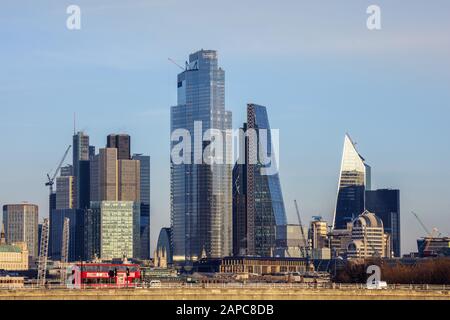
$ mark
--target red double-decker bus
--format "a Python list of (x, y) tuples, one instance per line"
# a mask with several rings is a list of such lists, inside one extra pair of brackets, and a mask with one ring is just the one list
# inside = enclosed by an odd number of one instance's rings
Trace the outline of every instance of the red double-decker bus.
[(75, 265), (79, 273), (79, 280), (81, 283), (81, 287), (135, 287), (140, 281), (141, 274), (139, 265), (135, 264), (121, 264), (99, 263), (91, 263), (85, 264), (80, 263)]

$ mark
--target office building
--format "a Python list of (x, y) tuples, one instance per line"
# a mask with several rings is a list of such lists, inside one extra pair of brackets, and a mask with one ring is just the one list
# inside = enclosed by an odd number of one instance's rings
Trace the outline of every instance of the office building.
[(89, 205), (89, 167), (90, 153), (89, 136), (83, 132), (79, 132), (73, 135), (73, 149), (72, 147), (73, 155), (73, 175), (75, 178), (75, 183), (76, 187), (75, 190), (76, 208), (87, 208)]
[(385, 233), (382, 220), (373, 213), (366, 210), (357, 218), (352, 222), (351, 241), (348, 245), (347, 250), (347, 257), (352, 258), (391, 257), (391, 252), (389, 235)]
[(56, 178), (56, 188), (57, 186), (56, 195), (56, 209), (72, 209), (76, 207), (75, 198), (75, 178), (72, 176), (61, 176)]
[(172, 233), (170, 228), (162, 228), (160, 231), (157, 243), (157, 246), (154, 255), (159, 257), (161, 256), (166, 258), (167, 265), (169, 266), (173, 264), (173, 254), (172, 237)]
[(140, 160), (118, 160), (118, 199), (120, 201), (129, 201), (140, 202)]
[(366, 195), (365, 206), (367, 210), (374, 213), (383, 221), (384, 231), (390, 235), (391, 245), (392, 250), (395, 257), (401, 257), (401, 244), (400, 211), (400, 190), (382, 189), (380, 190), (372, 190), (366, 191)]
[[(191, 263), (199, 259), (203, 253), (210, 258), (227, 256), (232, 254), (232, 211), (231, 166), (225, 162), (209, 164), (204, 162), (203, 157), (210, 159), (211, 154), (207, 154), (212, 140), (207, 138), (203, 141), (194, 138), (197, 130), (201, 138), (208, 129), (214, 129), (227, 137), (225, 130), (232, 128), (231, 113), (225, 109), (225, 73), (218, 65), (217, 51), (207, 50), (201, 50), (190, 55), (185, 70), (178, 75), (177, 83), (178, 91), (178, 105), (171, 107), (171, 133), (178, 129), (187, 130), (191, 138), (192, 153), (185, 155), (186, 161), (177, 164), (171, 157), (171, 221), (174, 256), (174, 261)], [(229, 157), (231, 153), (231, 145), (224, 143), (221, 150), (223, 158)], [(171, 141), (171, 151), (177, 144), (181, 141)]]
[(60, 172), (60, 176), (64, 177), (65, 176), (74, 176), (74, 170), (72, 165), (67, 165), (62, 167), (61, 166)]
[(103, 260), (109, 260), (117, 258), (131, 258), (137, 256), (139, 252), (139, 238), (140, 206), (136, 202), (130, 201), (101, 201), (91, 203), (91, 208), (88, 212), (85, 223), (85, 233), (88, 259), (99, 258)]
[(270, 256), (280, 257), (295, 258), (302, 258), (306, 257), (306, 252), (308, 245), (308, 228), (297, 224), (288, 224), (276, 226), (276, 244), (274, 253)]
[(105, 201), (131, 201), (140, 202), (140, 160), (117, 160), (117, 148), (100, 148), (99, 153), (91, 160), (90, 169), (90, 198), (92, 202)]
[(86, 209), (78, 209), (68, 208), (66, 209), (57, 209), (52, 211), (49, 235), (49, 243), (52, 243), (51, 249), (49, 246), (49, 256), (54, 260), (61, 260), (61, 254), (63, 243), (63, 230), (65, 217), (69, 219), (69, 236), (68, 259), (69, 262), (84, 260), (84, 230), (85, 226), (84, 219)]
[[(266, 107), (250, 103), (247, 107), (247, 122), (244, 126), (244, 131), (254, 130), (256, 135), (247, 134), (242, 142), (245, 146), (243, 155), (238, 156), (245, 157), (245, 161), (238, 161), (233, 170), (233, 255), (246, 255), (267, 257), (272, 256), (276, 245), (276, 227), (285, 226), (287, 222), (284, 204), (278, 172), (265, 173), (264, 168), (278, 166), (272, 162), (267, 164), (259, 157), (255, 157), (253, 162), (251, 156), (264, 154), (269, 159), (275, 159), (269, 122)], [(265, 146), (262, 142), (262, 129), (267, 130), (267, 142)], [(260, 137), (259, 141), (249, 141), (253, 137)]]
[(140, 238), (141, 242), (140, 249), (140, 258), (148, 261), (151, 257), (150, 238), (150, 156), (147, 156), (139, 154), (135, 154), (132, 158), (134, 160), (138, 160), (140, 163)]
[(131, 139), (129, 135), (125, 134), (111, 134), (107, 136), (107, 148), (115, 148), (118, 150), (117, 153), (118, 160), (130, 160), (131, 158)]
[(328, 223), (325, 221), (320, 217), (315, 217), (315, 218), (310, 224), (310, 228), (309, 232), (310, 232), (311, 245), (312, 249), (321, 249), (329, 246), (328, 239)]
[(431, 257), (446, 256), (450, 256), (450, 237), (426, 237), (417, 240), (418, 251), (419, 257)]
[(100, 148), (98, 154), (94, 156), (93, 160), (91, 160), (90, 175), (90, 198), (92, 202), (105, 201), (118, 201), (118, 173), (117, 150), (116, 148)]
[(29, 254), (26, 243), (23, 242), (15, 243), (10, 244), (0, 243), (0, 270), (11, 271), (25, 271), (29, 269)]
[(370, 176), (371, 168), (365, 163), (365, 159), (357, 152), (355, 145), (348, 134), (346, 134), (345, 139), (338, 186), (338, 189), (336, 205), (333, 222), (333, 229), (345, 229), (347, 223), (352, 221), (364, 211), (365, 191), (370, 189), (371, 180)]
[(5, 230), (6, 242), (9, 244), (22, 242), (26, 243), (30, 257), (38, 258), (38, 206), (32, 204), (25, 203), (21, 204), (3, 205), (3, 222)]
[(352, 227), (352, 223), (350, 222), (346, 225), (346, 229), (333, 229), (328, 235), (330, 246), (331, 256), (335, 258), (339, 257), (343, 258), (346, 257), (347, 253), (348, 246), (352, 240), (351, 235)]

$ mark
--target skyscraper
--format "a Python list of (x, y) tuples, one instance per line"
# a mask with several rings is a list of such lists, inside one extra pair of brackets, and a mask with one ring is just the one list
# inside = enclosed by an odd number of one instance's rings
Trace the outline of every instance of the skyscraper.
[(140, 160), (118, 160), (117, 155), (117, 148), (100, 148), (98, 154), (91, 160), (90, 173), (90, 195), (91, 201), (129, 201), (140, 202)]
[(150, 241), (150, 156), (147, 156), (139, 154), (135, 154), (132, 158), (134, 160), (138, 160), (140, 163), (140, 239), (141, 243), (140, 250), (140, 258), (149, 260), (151, 256)]
[(61, 176), (56, 178), (56, 184), (57, 188), (56, 193), (56, 209), (71, 209), (75, 208), (75, 180), (73, 176)]
[(107, 148), (117, 148), (118, 152), (117, 151), (118, 159), (121, 160), (127, 160), (131, 159), (131, 139), (129, 135), (125, 134), (111, 134), (107, 136)]
[(346, 224), (350, 222), (364, 212), (365, 206), (364, 207), (365, 190), (370, 190), (370, 167), (365, 163), (365, 159), (357, 152), (355, 145), (348, 134), (346, 134), (345, 138), (338, 188), (336, 205), (333, 222), (333, 229), (346, 229)]
[(365, 205), (367, 210), (376, 214), (383, 222), (385, 232), (390, 234), (391, 248), (395, 257), (401, 257), (401, 249), (400, 214), (400, 190), (384, 189), (373, 190), (366, 191), (366, 196)]
[(90, 197), (91, 201), (118, 201), (118, 173), (117, 150), (116, 148), (100, 148), (98, 154), (91, 160), (90, 177)]
[(250, 103), (247, 107), (247, 122), (244, 126), (244, 131), (255, 130), (257, 137), (262, 137), (262, 129), (267, 130), (267, 144), (257, 143), (255, 149), (253, 143), (249, 141), (249, 135), (245, 135), (245, 154), (240, 156), (245, 157), (245, 161), (240, 161), (241, 164), (236, 164), (233, 171), (233, 255), (273, 256), (273, 253), (281, 239), (277, 239), (277, 227), (288, 225), (287, 221), (279, 177), (278, 173), (270, 174), (263, 174), (262, 169), (270, 165), (276, 167), (276, 163), (263, 164), (262, 160), (259, 156), (257, 163), (251, 163), (252, 153), (259, 155), (263, 154), (271, 159), (274, 153), (266, 107)]
[(139, 248), (139, 206), (136, 202), (130, 201), (101, 201), (91, 203), (91, 208), (86, 222), (87, 240), (87, 252), (88, 258), (92, 259), (96, 256), (102, 259), (109, 259), (126, 257), (129, 258), (137, 256)]
[(89, 167), (90, 153), (89, 136), (83, 132), (79, 132), (73, 136), (73, 174), (75, 178), (75, 190), (76, 208), (83, 209), (88, 208), (90, 200), (89, 197), (89, 189), (90, 185), (89, 176)]
[[(203, 152), (211, 143), (211, 139), (194, 139), (194, 127), (200, 132), (201, 137), (209, 129), (216, 129), (224, 135), (226, 129), (231, 129), (231, 112), (225, 110), (225, 73), (218, 65), (218, 59), (217, 52), (212, 50), (201, 50), (190, 55), (185, 70), (178, 75), (177, 83), (178, 91), (178, 105), (171, 107), (171, 132), (180, 129), (189, 131), (193, 152), (186, 156), (191, 160), (184, 163), (175, 163), (171, 158), (171, 221), (174, 251), (174, 262), (192, 262), (198, 260), (203, 254), (210, 258), (216, 258), (230, 255), (232, 251), (232, 220), (231, 165), (214, 163), (210, 165), (203, 161)], [(224, 143), (222, 151), (225, 156), (232, 152), (229, 146)], [(172, 148), (180, 141), (171, 141)]]
[(38, 256), (38, 205), (24, 203), (22, 204), (12, 204), (3, 206), (3, 221), (5, 229), (6, 239), (8, 244), (19, 242), (26, 242), (29, 254), (29, 256), (37, 258)]

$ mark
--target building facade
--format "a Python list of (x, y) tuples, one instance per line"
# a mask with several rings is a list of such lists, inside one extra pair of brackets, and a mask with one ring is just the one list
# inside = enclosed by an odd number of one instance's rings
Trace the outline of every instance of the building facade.
[(166, 261), (169, 266), (173, 264), (173, 252), (172, 237), (172, 233), (170, 228), (162, 228), (161, 230), (158, 238), (157, 245), (154, 255), (157, 256), (161, 256), (164, 252), (164, 256), (166, 260)]
[(54, 260), (60, 260), (63, 240), (63, 235), (64, 219), (69, 217), (69, 236), (68, 259), (69, 262), (78, 261), (82, 261), (84, 258), (84, 231), (85, 225), (84, 218), (86, 213), (86, 209), (72, 209), (69, 208), (65, 209), (57, 209), (52, 211), (49, 237), (49, 241), (52, 245), (49, 249), (49, 256)]
[(127, 257), (127, 258), (136, 257), (139, 252), (139, 238), (140, 206), (136, 202), (130, 201), (102, 201), (91, 203), (91, 208), (85, 220), (87, 241), (87, 255), (91, 260), (95, 257), (105, 260)]
[(347, 250), (347, 258), (359, 258), (382, 257), (391, 258), (391, 252), (389, 235), (385, 233), (382, 220), (373, 213), (366, 210), (357, 218), (352, 222), (351, 241), (348, 245)]
[[(288, 224), (284, 225), (280, 225), (276, 226), (276, 245), (274, 253), (272, 256), (278, 257), (297, 258), (302, 258), (306, 257), (306, 249), (308, 246), (308, 228), (297, 224)], [(304, 239), (302, 235), (306, 235)]]
[(140, 163), (140, 239), (141, 243), (140, 248), (140, 258), (148, 261), (151, 257), (151, 249), (150, 244), (151, 240), (150, 235), (150, 200), (151, 196), (150, 179), (150, 156), (140, 154), (136, 154), (131, 158), (134, 160), (138, 160)]
[(61, 176), (56, 178), (56, 188), (57, 186), (56, 195), (56, 209), (72, 209), (76, 207), (75, 198), (75, 187), (76, 189), (75, 178), (72, 176)]
[(90, 187), (89, 178), (89, 167), (90, 153), (89, 136), (82, 132), (77, 132), (73, 137), (73, 146), (72, 150), (73, 154), (73, 175), (75, 178), (75, 198), (76, 208), (85, 208), (89, 206), (89, 185)]
[[(225, 130), (231, 129), (232, 123), (231, 112), (225, 110), (225, 73), (218, 65), (217, 51), (207, 50), (201, 50), (190, 55), (184, 71), (178, 75), (177, 83), (178, 91), (178, 105), (171, 107), (171, 131), (174, 135), (181, 131), (189, 133), (189, 143), (193, 151), (182, 155), (185, 161), (177, 162), (171, 156), (171, 221), (174, 255), (174, 261), (178, 263), (191, 263), (199, 259), (204, 251), (209, 258), (229, 256), (232, 251), (232, 214), (231, 165), (216, 162), (212, 164), (206, 163), (204, 159), (211, 159), (212, 154), (207, 154), (212, 140), (211, 136), (201, 140), (210, 128), (226, 136)], [(225, 158), (231, 154), (231, 145), (224, 143), (221, 150)], [(180, 136), (171, 138), (171, 151), (184, 139)]]
[(20, 242), (21, 243), (4, 244), (0, 244), (0, 270), (13, 271), (24, 271), (29, 269), (29, 254), (26, 243)]
[[(277, 237), (276, 230), (278, 226), (285, 226), (287, 222), (284, 204), (278, 172), (265, 172), (269, 166), (276, 167), (275, 159), (269, 122), (266, 107), (254, 104), (247, 104), (247, 121), (243, 129), (246, 134), (244, 140), (244, 154), (238, 156), (245, 157), (245, 161), (238, 161), (233, 170), (233, 255), (246, 255), (268, 257), (273, 256), (277, 243)], [(265, 163), (265, 159), (261, 159), (261, 154), (272, 162)], [(263, 133), (266, 137), (264, 142)]]
[(117, 158), (120, 160), (130, 160), (131, 158), (131, 137), (127, 134), (111, 134), (107, 136), (107, 148), (116, 148), (117, 150)]
[(366, 191), (366, 195), (365, 206), (367, 210), (374, 213), (383, 221), (384, 231), (390, 235), (391, 247), (395, 257), (401, 257), (401, 239), (400, 216), (400, 190), (382, 189), (378, 190), (372, 190)]
[(3, 220), (5, 231), (6, 240), (7, 244), (17, 243), (22, 242), (26, 243), (30, 257), (38, 257), (38, 206), (36, 205), (24, 203), (25, 204), (12, 204), (3, 206)]
[(365, 191), (370, 190), (371, 178), (371, 168), (365, 163), (365, 159), (357, 152), (355, 145), (348, 134), (345, 137), (343, 153), (339, 178), (336, 206), (333, 221), (333, 229), (345, 229), (347, 223), (352, 221), (364, 211), (365, 207)]

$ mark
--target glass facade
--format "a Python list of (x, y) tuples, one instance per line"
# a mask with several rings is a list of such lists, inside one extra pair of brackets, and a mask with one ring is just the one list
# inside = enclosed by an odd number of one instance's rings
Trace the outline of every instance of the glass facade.
[(400, 227), (400, 190), (382, 189), (380, 190), (374, 190), (366, 191), (366, 198), (365, 203), (366, 209), (374, 213), (383, 221), (384, 231), (390, 235), (391, 247), (395, 257), (401, 257), (401, 245), (400, 238), (401, 240)]
[[(238, 255), (269, 256), (273, 255), (278, 243), (283, 243), (282, 239), (277, 239), (277, 226), (285, 226), (287, 222), (280, 182), (278, 173), (268, 175), (262, 174), (262, 169), (268, 166), (263, 164), (258, 156), (257, 164), (251, 163), (251, 153), (265, 154), (268, 158), (272, 158), (273, 149), (269, 122), (266, 107), (249, 103), (247, 110), (247, 122), (244, 126), (244, 130), (255, 129), (256, 135), (260, 136), (260, 129), (267, 129), (267, 145), (257, 143), (257, 149), (252, 151), (252, 145), (248, 141), (248, 137), (245, 138), (245, 164), (236, 164), (233, 171), (233, 254)], [(271, 166), (276, 166), (276, 163), (270, 163)]]
[(172, 260), (173, 254), (172, 237), (172, 233), (170, 228), (162, 228), (159, 235), (157, 243), (156, 252), (165, 252), (167, 256), (167, 261), (168, 265), (173, 263), (173, 258)]
[(76, 208), (84, 208), (88, 207), (89, 203), (89, 197), (88, 193), (89, 187), (89, 161), (90, 151), (89, 140), (89, 136), (82, 132), (79, 132), (73, 136), (73, 146), (72, 150), (73, 154), (73, 174), (75, 177), (75, 190)]
[(69, 209), (52, 210), (49, 240), (52, 244), (51, 251), (49, 247), (49, 256), (54, 260), (61, 260), (61, 254), (64, 220), (65, 218), (69, 218), (69, 241), (68, 260), (69, 262), (80, 261), (84, 258), (84, 210)]
[[(206, 164), (200, 159), (201, 164), (194, 160), (195, 151), (202, 151), (209, 145), (210, 141), (194, 141), (194, 122), (201, 122), (201, 132), (202, 136), (207, 129), (216, 129), (223, 133), (225, 129), (231, 129), (231, 112), (225, 110), (225, 73), (218, 65), (217, 51), (202, 50), (190, 55), (185, 71), (178, 75), (178, 105), (171, 108), (171, 132), (177, 129), (187, 130), (191, 136), (191, 145), (193, 149), (190, 155), (191, 164), (174, 164), (171, 158), (171, 223), (173, 240), (174, 262), (192, 262), (197, 260), (204, 252), (208, 258), (216, 258), (230, 255), (232, 248), (231, 166), (224, 164)], [(223, 154), (231, 153), (231, 149), (224, 145)], [(171, 141), (171, 149), (179, 142)], [(201, 156), (204, 152), (198, 152)]]
[(90, 246), (90, 253), (91, 257), (96, 256), (102, 259), (106, 259), (121, 258), (125, 257), (129, 258), (137, 256), (139, 249), (139, 232), (140, 210), (139, 205), (131, 201), (101, 201), (101, 202), (91, 202), (91, 217), (86, 221), (90, 226), (85, 227), (92, 229), (91, 233)]
[(365, 208), (364, 204), (365, 196), (365, 190), (370, 188), (370, 167), (365, 162), (365, 160), (357, 151), (354, 144), (349, 135), (346, 135), (344, 145), (339, 181), (336, 207), (334, 215), (333, 224), (333, 229), (346, 229), (347, 223), (352, 221), (362, 213), (363, 213)]
[(140, 161), (140, 224), (140, 239), (141, 243), (140, 248), (140, 259), (150, 259), (151, 255), (150, 240), (150, 156), (140, 155), (133, 155), (133, 159)]

